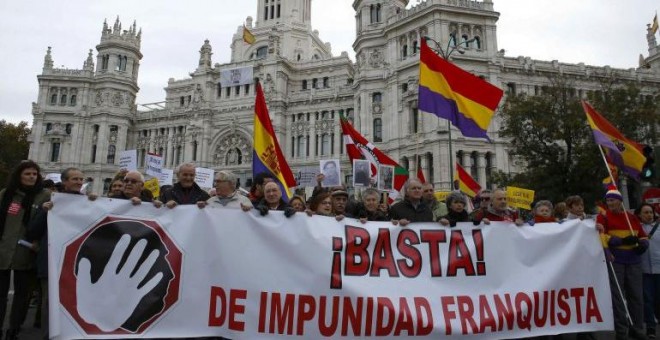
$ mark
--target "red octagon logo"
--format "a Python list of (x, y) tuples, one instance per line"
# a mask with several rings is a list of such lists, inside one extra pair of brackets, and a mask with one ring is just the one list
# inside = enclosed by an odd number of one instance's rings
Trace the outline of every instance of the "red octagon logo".
[[(59, 292), (61, 304), (84, 332), (91, 335), (106, 334), (140, 334), (161, 317), (178, 301), (180, 288), (182, 260), (183, 254), (166, 232), (156, 221), (112, 216), (108, 216), (66, 245), (59, 280)], [(126, 293), (121, 291), (126, 286), (121, 284), (131, 280), (134, 285), (131, 292)], [(124, 316), (120, 316), (112, 310), (113, 303), (123, 310)], [(126, 310), (126, 303), (116, 304), (123, 299), (127, 300), (130, 309)]]

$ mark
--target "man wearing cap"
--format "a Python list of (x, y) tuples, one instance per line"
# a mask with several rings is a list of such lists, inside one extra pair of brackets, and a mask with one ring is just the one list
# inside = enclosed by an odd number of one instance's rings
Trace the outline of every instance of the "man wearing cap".
[[(642, 282), (643, 278), (641, 266), (641, 255), (648, 247), (648, 239), (637, 217), (633, 214), (624, 210), (622, 194), (613, 186), (606, 192), (605, 199), (607, 207), (604, 213), (598, 215), (596, 219), (596, 226), (605, 230), (601, 236), (608, 260), (612, 262), (609, 271), (616, 339), (628, 339), (629, 335), (633, 339), (647, 339), (643, 331), (644, 327), (643, 314), (643, 287)], [(629, 325), (626, 314), (625, 303), (622, 294), (624, 294), (630, 316), (633, 324)]]
[(333, 213), (336, 215), (342, 215), (346, 217), (352, 217), (352, 214), (349, 214), (346, 209), (348, 201), (349, 196), (347, 192), (343, 187), (337, 187), (332, 190), (331, 189), (332, 207)]

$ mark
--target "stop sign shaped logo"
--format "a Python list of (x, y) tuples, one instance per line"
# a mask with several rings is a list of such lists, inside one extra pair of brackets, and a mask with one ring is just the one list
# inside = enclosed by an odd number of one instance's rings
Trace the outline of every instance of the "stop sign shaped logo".
[(182, 260), (182, 252), (166, 232), (156, 221), (112, 216), (108, 216), (71, 241), (65, 246), (59, 282), (60, 303), (85, 334), (142, 334), (156, 321), (164, 316), (178, 301), (180, 289)]

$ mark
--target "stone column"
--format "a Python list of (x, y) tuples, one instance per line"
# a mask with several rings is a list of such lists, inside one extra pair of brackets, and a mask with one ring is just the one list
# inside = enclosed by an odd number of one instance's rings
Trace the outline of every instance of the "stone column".
[(462, 166), (465, 170), (466, 172), (471, 173), (470, 170), (471, 164), (471, 154), (463, 150), (462, 158), (463, 158)]
[[(308, 147), (310, 151), (309, 154), (312, 159), (316, 159), (318, 156), (317, 150), (319, 149), (317, 144), (316, 117), (316, 112), (310, 112), (309, 130), (305, 133), (309, 135), (309, 146), (306, 142), (304, 147)], [(304, 159), (306, 156), (306, 149), (301, 150)], [(306, 114), (304, 114), (302, 119), (306, 119)]]
[(486, 188), (487, 181), (486, 180), (486, 162), (485, 158), (487, 153), (479, 152), (477, 157), (478, 175), (478, 181), (480, 185), (482, 188)]
[(172, 168), (174, 164), (174, 160), (173, 143), (174, 133), (173, 128), (169, 127), (167, 128), (166, 129), (166, 135), (167, 141), (166, 146), (167, 144), (166, 151), (167, 156), (165, 165), (166, 164), (168, 168)]
[(107, 155), (109, 128), (108, 124), (105, 122), (99, 124), (99, 131), (97, 141), (97, 146), (96, 159), (97, 163), (102, 164), (107, 164)]
[(344, 147), (343, 142), (343, 137), (341, 131), (340, 124), (339, 111), (336, 111), (334, 115), (333, 125), (334, 141), (335, 146), (334, 149), (334, 153), (333, 155), (338, 158), (338, 157), (341, 153), (342, 148)]
[(419, 154), (421, 164), (420, 164), (425, 180), (429, 180), (428, 161), (428, 160), (425, 154), (421, 154), (420, 156)]

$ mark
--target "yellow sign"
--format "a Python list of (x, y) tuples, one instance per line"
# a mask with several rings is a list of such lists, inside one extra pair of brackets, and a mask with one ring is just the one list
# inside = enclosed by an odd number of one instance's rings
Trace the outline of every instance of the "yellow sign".
[(434, 195), (437, 201), (446, 201), (447, 196), (452, 193), (448, 191), (436, 191), (435, 193), (434, 191)]
[(158, 178), (154, 178), (144, 181), (144, 188), (152, 192), (154, 198), (157, 199), (160, 195), (160, 191), (159, 193), (160, 188)]
[(506, 191), (508, 204), (513, 207), (519, 208), (527, 210), (531, 210), (531, 204), (533, 203), (534, 199), (535, 192), (532, 190), (508, 186)]

